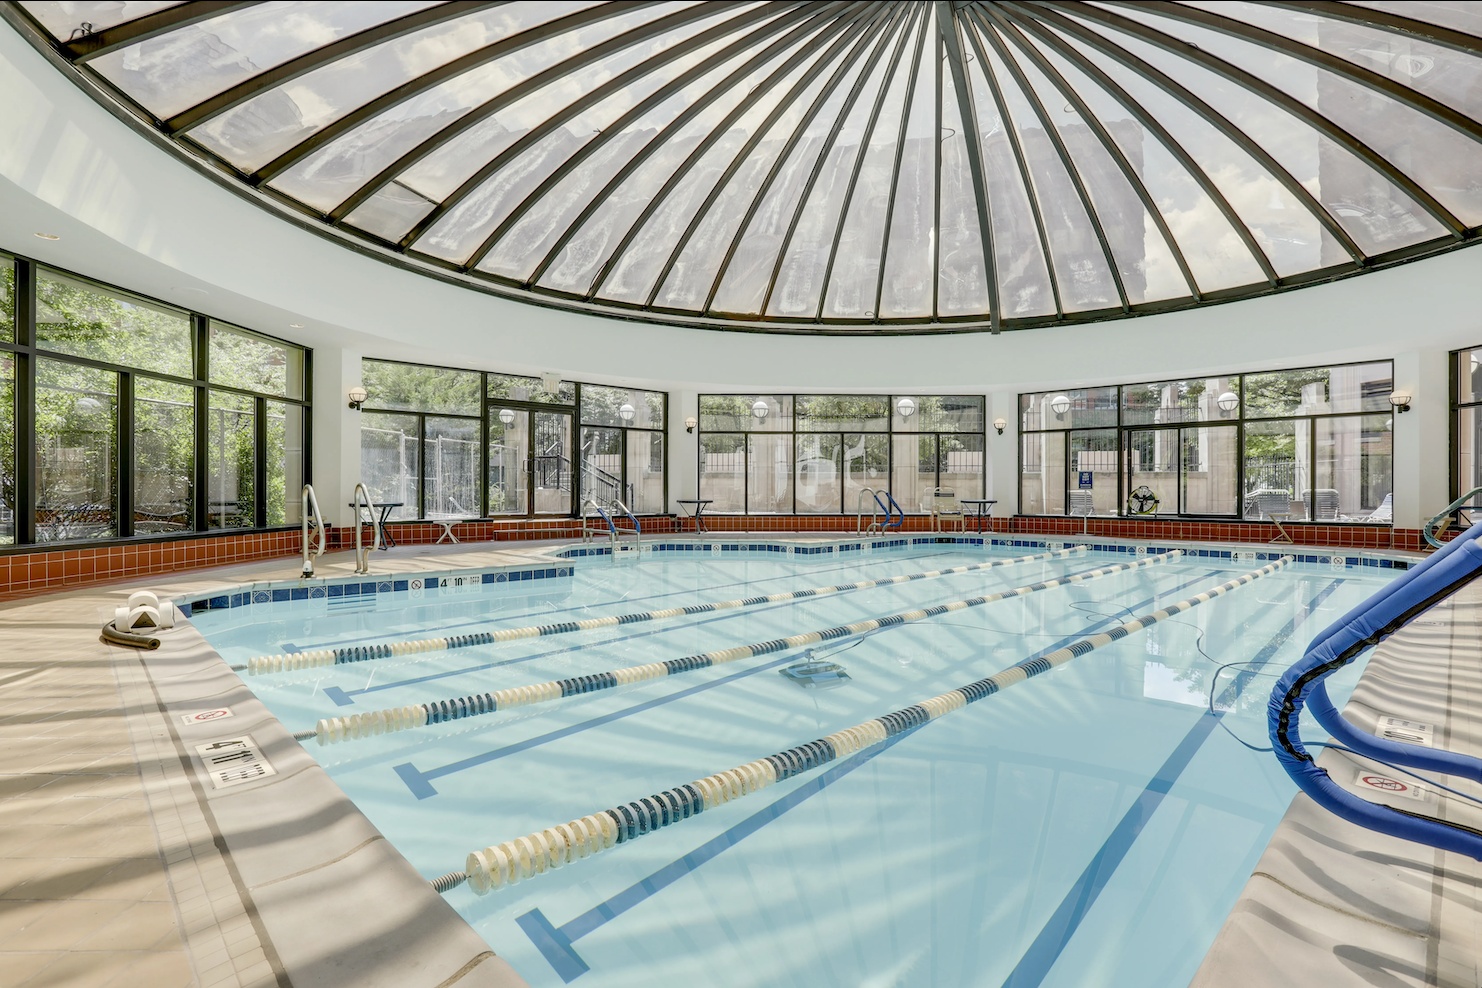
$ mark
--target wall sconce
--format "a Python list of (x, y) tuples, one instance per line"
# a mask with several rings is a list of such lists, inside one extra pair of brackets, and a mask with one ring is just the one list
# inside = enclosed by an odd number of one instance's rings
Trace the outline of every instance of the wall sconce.
[(618, 412), (621, 419), (625, 422), (631, 422), (635, 416), (636, 411), (633, 405), (629, 403), (625, 403), (619, 407)]
[(913, 415), (917, 408), (917, 404), (911, 397), (903, 397), (897, 403), (897, 410), (900, 416), (904, 419), (908, 419)]
[(1069, 398), (1063, 394), (1057, 394), (1050, 399), (1049, 406), (1053, 413), (1057, 416), (1063, 416), (1068, 410), (1071, 404)]
[(769, 412), (769, 407), (764, 399), (758, 399), (751, 407), (751, 412), (753, 416), (759, 420), (765, 419)]
[(509, 426), (514, 422), (516, 415), (515, 411), (511, 409), (506, 408), (500, 410), (498, 414), (499, 419), (505, 426)]
[(1388, 398), (1389, 402), (1397, 413), (1403, 413), (1410, 410), (1410, 404), (1412, 400), (1412, 396), (1409, 392), (1394, 391), (1389, 394)]
[(362, 405), (368, 399), (368, 392), (363, 386), (354, 386), (347, 392), (348, 402), (348, 407), (353, 410), (360, 410)]
[(1219, 395), (1216, 401), (1217, 406), (1222, 412), (1229, 413), (1235, 411), (1239, 404), (1239, 397), (1229, 390)]
[(694, 433), (695, 430), (698, 424), (697, 418), (693, 416), (685, 417), (684, 424), (687, 433)]
[(1003, 436), (1007, 423), (1006, 419), (1000, 417), (995, 419), (992, 423), (998, 435)]

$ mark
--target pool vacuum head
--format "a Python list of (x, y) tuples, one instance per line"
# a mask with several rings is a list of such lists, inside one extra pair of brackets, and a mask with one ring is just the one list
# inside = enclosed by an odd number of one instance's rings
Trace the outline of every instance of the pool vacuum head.
[(779, 674), (804, 688), (813, 689), (825, 689), (838, 687), (851, 678), (842, 666), (832, 662), (810, 658), (779, 670)]

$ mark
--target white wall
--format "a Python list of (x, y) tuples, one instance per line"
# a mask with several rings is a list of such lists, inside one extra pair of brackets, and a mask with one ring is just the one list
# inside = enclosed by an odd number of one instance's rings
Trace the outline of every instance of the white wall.
[[(556, 370), (569, 379), (649, 387), (672, 392), (671, 499), (694, 492), (695, 439), (681, 428), (697, 394), (708, 391), (827, 391), (985, 393), (991, 413), (1012, 423), (1002, 439), (990, 433), (993, 486), (1003, 514), (1014, 506), (1014, 393), (1024, 391), (1370, 359), (1396, 359), (1398, 383), (1414, 386), (1415, 413), (1396, 417), (1396, 524), (1411, 526), (1444, 504), (1446, 480), (1445, 351), (1482, 342), (1482, 251), (1469, 249), (1336, 283), (1180, 313), (1012, 333), (867, 338), (728, 333), (608, 319), (519, 303), (435, 280), (344, 248), (232, 193), (167, 154), (76, 88), (11, 29), (0, 28), (0, 247), (325, 350), (527, 373)], [(327, 439), (330, 412), (353, 416), (336, 397), (328, 365), (340, 368), (339, 395), (357, 377), (343, 359), (325, 360), (316, 369), (316, 476), (336, 475), (341, 486), (359, 470), (345, 439)], [(35, 239), (35, 231), (60, 234), (56, 243)]]

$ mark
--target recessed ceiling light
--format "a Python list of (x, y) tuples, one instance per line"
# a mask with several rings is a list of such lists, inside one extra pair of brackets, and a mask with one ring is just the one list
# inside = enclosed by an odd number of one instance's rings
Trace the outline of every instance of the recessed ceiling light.
[(304, 324), (294, 322), (296, 323), (288, 323), (289, 328), (299, 329), (304, 328)]
[(61, 239), (59, 235), (51, 234), (49, 233), (37, 232), (33, 235), (40, 239), (50, 241), (57, 241)]

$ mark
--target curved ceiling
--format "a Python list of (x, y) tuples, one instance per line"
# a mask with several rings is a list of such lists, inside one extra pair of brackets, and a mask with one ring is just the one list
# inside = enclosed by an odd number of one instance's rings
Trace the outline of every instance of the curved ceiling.
[(793, 332), (908, 332), (1020, 328), (1176, 308), (1330, 279), (1474, 241), (1482, 223), (1482, 12), (1466, 3), (705, 2), (112, 2), (23, 2), (9, 19), (190, 154), (347, 237), (509, 295), (659, 321)]

